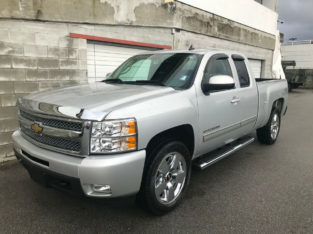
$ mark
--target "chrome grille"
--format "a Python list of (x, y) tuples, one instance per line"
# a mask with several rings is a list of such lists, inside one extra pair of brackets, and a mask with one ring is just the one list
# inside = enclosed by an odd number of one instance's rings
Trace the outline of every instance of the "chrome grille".
[(64, 152), (68, 154), (79, 155), (86, 152), (82, 152), (83, 122), (78, 120), (73, 120), (73, 122), (67, 119), (57, 118), (51, 117), (47, 115), (37, 114), (37, 113), (22, 109), (19, 109), (19, 117), (20, 127), (21, 131), (27, 140), (43, 148), (46, 148), (51, 150)]
[(21, 129), (24, 134), (39, 143), (51, 146), (58, 148), (72, 151), (79, 152), (81, 148), (81, 144), (80, 141), (71, 140), (63, 138), (49, 136), (47, 135), (40, 135), (33, 132), (33, 131), (22, 126), (21, 125)]
[(41, 122), (43, 125), (52, 127), (57, 128), (76, 131), (81, 131), (82, 129), (82, 123), (80, 122), (71, 122), (62, 120), (45, 118), (34, 115), (26, 112), (22, 110), (20, 110), (20, 115), (24, 118), (35, 122)]

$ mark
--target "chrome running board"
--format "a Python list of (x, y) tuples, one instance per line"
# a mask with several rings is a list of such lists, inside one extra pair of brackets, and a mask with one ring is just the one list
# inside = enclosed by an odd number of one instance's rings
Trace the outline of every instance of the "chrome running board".
[(248, 136), (240, 139), (230, 144), (225, 146), (222, 148), (209, 153), (202, 156), (194, 160), (193, 165), (196, 168), (202, 170), (206, 169), (206, 168), (215, 163), (227, 157), (233, 153), (237, 151), (254, 142), (255, 138), (253, 137)]

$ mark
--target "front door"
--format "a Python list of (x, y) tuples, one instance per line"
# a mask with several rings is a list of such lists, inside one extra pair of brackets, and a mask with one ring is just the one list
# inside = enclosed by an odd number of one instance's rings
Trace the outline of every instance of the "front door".
[[(199, 125), (201, 132), (201, 141), (199, 154), (203, 154), (213, 150), (231, 142), (238, 138), (240, 129), (241, 114), (240, 111), (240, 101), (237, 95), (238, 91), (238, 83), (236, 80), (236, 87), (227, 90), (215, 91), (210, 91), (209, 93), (199, 92), (198, 96), (199, 114)], [(204, 72), (204, 79), (209, 79), (214, 76), (219, 75), (226, 75), (232, 77), (234, 77), (229, 61), (229, 57), (224, 54), (217, 54), (210, 58)], [(205, 80), (201, 81), (205, 83)]]

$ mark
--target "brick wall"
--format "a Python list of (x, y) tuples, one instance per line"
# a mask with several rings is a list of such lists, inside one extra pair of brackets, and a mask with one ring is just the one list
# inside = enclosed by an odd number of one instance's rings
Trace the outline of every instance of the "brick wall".
[(14, 130), (18, 128), (16, 99), (35, 91), (43, 91), (48, 89), (87, 82), (87, 61), (87, 44), (86, 40), (73, 38), (69, 37), (68, 25), (64, 23), (50, 23), (19, 20), (0, 20), (0, 162), (8, 160), (13, 154), (11, 136)]

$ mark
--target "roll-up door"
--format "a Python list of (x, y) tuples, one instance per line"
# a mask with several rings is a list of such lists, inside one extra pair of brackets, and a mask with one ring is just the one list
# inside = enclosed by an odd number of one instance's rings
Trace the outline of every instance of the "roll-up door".
[(105, 79), (106, 75), (114, 71), (119, 65), (132, 56), (140, 53), (148, 51), (152, 49), (146, 48), (114, 45), (106, 43), (88, 41), (87, 48), (87, 60), (88, 78), (88, 82), (91, 83)]
[(250, 66), (254, 75), (255, 78), (261, 78), (262, 66), (262, 60), (249, 59)]

